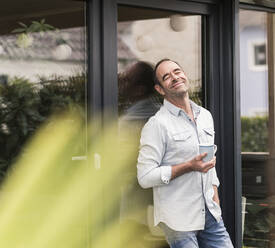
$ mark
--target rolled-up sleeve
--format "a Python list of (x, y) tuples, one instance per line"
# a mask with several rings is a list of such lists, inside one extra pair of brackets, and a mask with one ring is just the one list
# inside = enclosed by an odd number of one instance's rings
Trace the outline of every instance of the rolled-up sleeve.
[(214, 167), (212, 170), (213, 175), (212, 178), (212, 185), (216, 185), (215, 186), (219, 187), (220, 183), (218, 178), (217, 175), (216, 170)]
[(157, 120), (153, 117), (147, 122), (142, 131), (141, 136), (140, 143), (140, 147), (137, 166), (137, 177), (139, 183), (142, 188), (148, 188), (156, 186), (168, 184), (170, 182), (172, 169), (171, 166), (161, 166), (161, 162), (164, 155), (166, 143), (165, 142), (165, 129), (159, 124)]

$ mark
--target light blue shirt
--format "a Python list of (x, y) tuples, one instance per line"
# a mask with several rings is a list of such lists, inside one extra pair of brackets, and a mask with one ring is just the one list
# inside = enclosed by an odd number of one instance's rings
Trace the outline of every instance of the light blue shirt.
[(154, 221), (155, 225), (162, 222), (172, 229), (178, 231), (187, 231), (200, 230), (204, 229), (205, 219), (205, 203), (214, 217), (219, 221), (221, 216), (221, 210), (219, 205), (213, 201), (214, 190), (213, 185), (219, 186), (219, 181), (217, 177), (215, 168), (210, 169), (207, 173), (203, 173), (196, 171), (186, 173), (172, 180), (171, 179), (172, 166), (189, 161), (199, 154), (199, 143), (209, 143), (214, 144), (214, 129), (212, 116), (210, 112), (190, 101), (194, 116), (195, 124), (185, 112), (168, 101), (164, 100), (164, 104), (160, 109), (145, 125), (142, 130), (140, 142), (140, 148), (137, 167), (137, 175), (139, 183), (143, 188), (148, 188), (153, 187), (154, 203)]

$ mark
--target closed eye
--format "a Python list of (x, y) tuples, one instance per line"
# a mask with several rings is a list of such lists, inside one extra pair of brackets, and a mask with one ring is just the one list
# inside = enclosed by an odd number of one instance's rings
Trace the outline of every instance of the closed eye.
[(163, 76), (163, 81), (167, 80), (168, 78), (169, 80), (169, 76), (170, 77), (168, 73)]
[(180, 69), (175, 69), (173, 72), (176, 74), (178, 74), (182, 72)]

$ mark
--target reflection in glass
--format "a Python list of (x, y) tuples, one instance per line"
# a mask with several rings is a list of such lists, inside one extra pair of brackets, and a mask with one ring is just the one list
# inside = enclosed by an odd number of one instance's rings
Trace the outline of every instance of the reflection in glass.
[(266, 45), (264, 44), (259, 44), (261, 45), (256, 45), (254, 46), (254, 50), (255, 58), (254, 56), (255, 61), (255, 65), (266, 65), (267, 62), (266, 57)]
[[(169, 58), (178, 62), (181, 64), (191, 83), (191, 99), (201, 105), (202, 101), (201, 48), (201, 16), (185, 15), (164, 11), (149, 9), (144, 9), (121, 6), (118, 9), (118, 23), (117, 27), (118, 33), (117, 41), (118, 47), (118, 95), (119, 129), (121, 134), (126, 131), (139, 140), (140, 132), (147, 120), (157, 112), (161, 105), (163, 100), (155, 91), (154, 86), (153, 70), (155, 63), (164, 58)], [(153, 224), (153, 198), (151, 189), (142, 190), (136, 181), (128, 181), (127, 186), (121, 189), (121, 194), (120, 215), (121, 223), (129, 223), (139, 229), (143, 235), (140, 239), (140, 244), (144, 247), (168, 247), (161, 229)], [(136, 164), (134, 163), (129, 166), (128, 174), (123, 175), (123, 178), (136, 178), (136, 176), (132, 177), (129, 175), (136, 175)], [(120, 137), (122, 144), (128, 147), (131, 146), (138, 152), (138, 144), (132, 144)], [(137, 209), (140, 214), (134, 218), (129, 216)]]
[(256, 11), (240, 10), (240, 46), (241, 106), (242, 138), (242, 157), (243, 207), (242, 213), (243, 219), (243, 243), (245, 247), (275, 247), (274, 238), (274, 217), (275, 210), (274, 203), (275, 190), (273, 182), (275, 174), (274, 167), (274, 117), (275, 115), (274, 104), (274, 34), (275, 28), (273, 19), (273, 15), (265, 12)]
[[(48, 117), (54, 113), (59, 115), (63, 111), (74, 108), (86, 119), (86, 70), (85, 41), (86, 37), (85, 30), (85, 6), (84, 2), (72, 3), (66, 3), (62, 6), (52, 1), (44, 2), (23, 0), (12, 3), (8, 1), (1, 7), (0, 42), (0, 145), (0, 181), (4, 178), (22, 150), (23, 145), (28, 141), (39, 127), (48, 120)], [(85, 137), (83, 128), (82, 154), (75, 154), (75, 156), (85, 156)], [(15, 3), (18, 8), (13, 8)]]

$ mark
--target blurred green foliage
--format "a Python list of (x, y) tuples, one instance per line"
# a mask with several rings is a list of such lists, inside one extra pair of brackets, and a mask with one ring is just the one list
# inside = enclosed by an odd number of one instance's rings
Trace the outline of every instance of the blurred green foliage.
[(242, 151), (245, 152), (268, 152), (268, 116), (258, 116), (254, 117), (241, 117), (241, 122), (242, 130), (241, 129), (242, 138), (241, 136), (242, 142)]
[(2, 180), (11, 165), (16, 159), (23, 146), (42, 123), (44, 123), (51, 114), (55, 113), (59, 113), (72, 108), (78, 108), (78, 111), (84, 119), (85, 89), (85, 75), (79, 75), (72, 77), (55, 77), (48, 79), (40, 78), (37, 84), (23, 78), (14, 78), (8, 79), (8, 82), (0, 84), (0, 170), (0, 181)]
[[(59, 114), (53, 118), (49, 118), (36, 133), (24, 148), (24, 152), (19, 155), (12, 171), (5, 179), (0, 188), (0, 247), (57, 248), (90, 248), (107, 247), (118, 248), (122, 247), (133, 248), (148, 248), (161, 246), (152, 246), (152, 242), (148, 243), (144, 234), (137, 225), (124, 221), (120, 217), (121, 190), (136, 179), (135, 175), (130, 176), (127, 181), (121, 180), (122, 176), (128, 171), (135, 161), (135, 151), (128, 147), (122, 147), (117, 136), (117, 126), (112, 124), (106, 125), (104, 131), (98, 132), (96, 121), (88, 125), (76, 109), (67, 114)], [(89, 139), (86, 146), (87, 156), (83, 156), (82, 159), (72, 159), (75, 154), (82, 153), (82, 138), (83, 128)], [(136, 219), (140, 214), (140, 210), (136, 208), (127, 213), (128, 219)], [(133, 136), (128, 136), (129, 142), (136, 143)]]

